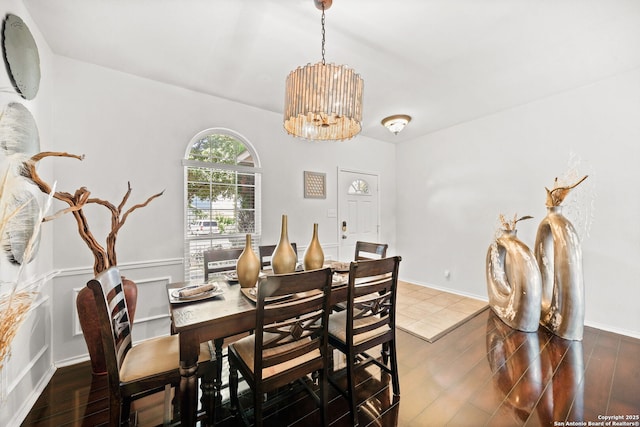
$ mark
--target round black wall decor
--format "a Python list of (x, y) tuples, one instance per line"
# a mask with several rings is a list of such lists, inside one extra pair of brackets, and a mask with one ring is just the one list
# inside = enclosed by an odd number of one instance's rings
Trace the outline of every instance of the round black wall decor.
[(34, 98), (38, 92), (40, 81), (40, 60), (37, 46), (33, 37), (28, 27), (20, 17), (8, 13), (4, 22), (3, 35), (4, 58), (12, 81), (16, 89), (25, 99), (30, 100)]

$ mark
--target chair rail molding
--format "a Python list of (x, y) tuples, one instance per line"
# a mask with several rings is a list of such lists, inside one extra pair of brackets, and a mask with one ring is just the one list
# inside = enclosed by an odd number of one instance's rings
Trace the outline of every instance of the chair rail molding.
[[(144, 261), (130, 262), (117, 264), (121, 272), (141, 269), (163, 267), (179, 265), (182, 266), (184, 262), (183, 258), (167, 258), (169, 259), (148, 260)], [(60, 269), (57, 277), (65, 277), (83, 275), (89, 274), (89, 275), (93, 276), (93, 266), (82, 266), (80, 267), (76, 267)]]

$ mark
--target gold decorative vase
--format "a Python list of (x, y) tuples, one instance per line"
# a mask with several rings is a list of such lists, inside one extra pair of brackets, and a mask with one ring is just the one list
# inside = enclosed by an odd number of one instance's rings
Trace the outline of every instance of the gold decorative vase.
[(293, 273), (295, 270), (297, 260), (297, 256), (290, 243), (288, 237), (288, 230), (287, 215), (282, 215), (282, 222), (280, 239), (273, 253), (271, 260), (272, 269), (275, 274), (280, 274)]
[(252, 249), (252, 240), (250, 234), (246, 234), (246, 241), (244, 249), (237, 261), (236, 268), (238, 279), (241, 287), (254, 287), (256, 285), (260, 271), (260, 261), (258, 257)]
[(324, 254), (318, 238), (318, 224), (314, 222), (313, 229), (313, 233), (311, 241), (308, 246), (305, 253), (303, 261), (305, 270), (311, 270), (318, 269), (322, 268), (324, 261)]

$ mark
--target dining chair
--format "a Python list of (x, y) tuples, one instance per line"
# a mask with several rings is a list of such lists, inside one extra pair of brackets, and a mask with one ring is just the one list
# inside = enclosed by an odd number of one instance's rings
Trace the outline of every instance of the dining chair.
[(356, 242), (354, 260), (357, 261), (362, 260), (375, 259), (386, 258), (388, 244), (376, 243), (370, 242), (358, 241)]
[[(356, 241), (354, 261), (377, 259), (385, 258), (389, 244), (375, 243), (372, 242)], [(333, 307), (334, 311), (340, 311), (346, 308), (346, 302), (338, 302)]]
[[(132, 345), (132, 326), (129, 319), (120, 273), (118, 267), (112, 267), (99, 274), (87, 283), (87, 287), (93, 292), (98, 318), (106, 364), (109, 392), (109, 426), (129, 425), (131, 401), (165, 389), (165, 393), (173, 386), (178, 393), (180, 380), (179, 365), (179, 340), (178, 335), (165, 336), (151, 339)], [(212, 384), (216, 374), (215, 363), (212, 350), (207, 343), (202, 343), (200, 349), (198, 371), (205, 381)], [(170, 420), (169, 409), (165, 408), (165, 422)], [(177, 397), (174, 402), (179, 403)]]
[[(328, 268), (317, 270), (270, 276), (259, 283), (256, 307), (256, 326), (254, 335), (243, 338), (229, 345), (228, 349), (229, 369), (230, 373), (229, 384), (232, 405), (245, 423), (249, 421), (238, 400), (238, 370), (253, 392), (254, 426), (263, 426), (263, 396), (267, 393), (298, 380), (308, 380), (309, 375), (318, 379), (320, 397), (311, 392), (320, 408), (320, 424), (327, 426), (328, 385), (327, 380), (328, 357), (327, 332), (332, 271)], [(312, 391), (306, 381), (302, 381), (308, 391)]]
[(243, 248), (232, 248), (230, 249), (211, 249), (204, 251), (203, 255), (204, 267), (204, 281), (207, 282), (210, 274), (233, 270), (235, 270), (235, 263), (242, 253)]
[[(347, 386), (345, 390), (339, 386), (335, 378), (329, 377), (329, 381), (349, 400), (352, 426), (358, 426), (355, 371), (373, 363), (389, 374), (391, 378), (394, 397), (400, 395), (395, 335), (396, 313), (396, 299), (399, 265), (402, 257), (396, 256), (377, 260), (354, 261), (350, 265), (346, 310), (335, 312), (329, 316), (329, 344), (346, 355)], [(382, 348), (381, 360), (366, 352), (379, 346)]]
[[(261, 269), (271, 266), (271, 257), (275, 251), (276, 245), (262, 245), (258, 247), (259, 251), (259, 256), (261, 264)], [(296, 261), (298, 256), (297, 247), (297, 243), (290, 243), (296, 255)]]

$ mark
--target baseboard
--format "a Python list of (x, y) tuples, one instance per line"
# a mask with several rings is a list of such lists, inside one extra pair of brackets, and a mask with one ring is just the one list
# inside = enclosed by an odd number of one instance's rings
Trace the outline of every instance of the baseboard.
[(438, 286), (433, 284), (409, 279), (400, 278), (399, 280), (409, 283), (427, 287), (441, 291), (446, 292), (453, 294), (475, 299), (488, 302), (488, 297), (485, 295), (478, 295), (466, 292), (462, 292), (458, 290), (445, 287)]
[(90, 357), (89, 357), (88, 353), (85, 354), (80, 356), (68, 358), (60, 360), (55, 361), (55, 365), (57, 369), (58, 368), (69, 366), (88, 361), (90, 361)]
[(585, 321), (585, 325), (593, 328), (626, 336), (636, 339), (640, 339), (640, 335), (638, 332), (622, 329), (612, 327), (608, 325), (601, 324), (596, 322)]
[(35, 388), (31, 390), (30, 394), (24, 398), (23, 403), (18, 409), (9, 423), (10, 426), (17, 426), (21, 425), (44, 390), (49, 383), (56, 371), (56, 367), (52, 364), (48, 371), (41, 378)]

